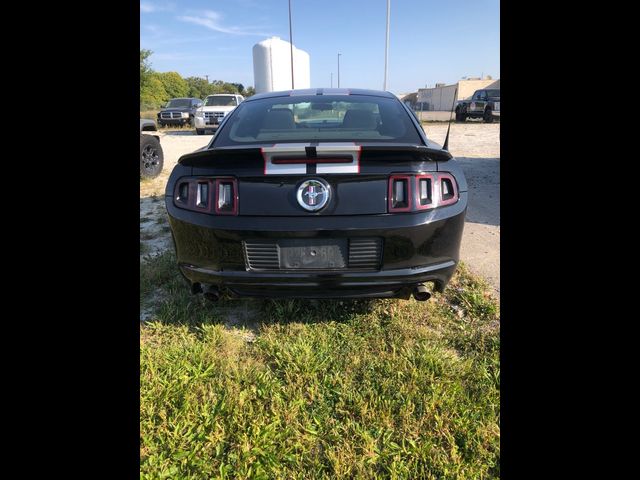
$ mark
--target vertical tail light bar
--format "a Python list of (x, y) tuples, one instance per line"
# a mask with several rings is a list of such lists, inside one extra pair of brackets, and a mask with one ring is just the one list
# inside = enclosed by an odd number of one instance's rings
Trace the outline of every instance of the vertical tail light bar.
[(415, 177), (416, 183), (416, 191), (417, 195), (416, 202), (416, 210), (422, 210), (434, 208), (436, 205), (434, 194), (434, 175), (430, 174), (422, 174)]
[(438, 206), (443, 206), (452, 204), (458, 201), (458, 193), (456, 180), (450, 173), (439, 173), (437, 177), (438, 191)]
[(412, 177), (408, 175), (392, 175), (389, 180), (388, 199), (388, 210), (390, 213), (411, 211), (412, 205)]
[(215, 214), (237, 215), (238, 211), (238, 199), (237, 180), (234, 178), (219, 178), (215, 180)]
[(205, 212), (211, 212), (211, 200), (210, 196), (212, 182), (205, 180), (198, 180), (195, 186), (195, 205), (196, 209), (201, 210)]

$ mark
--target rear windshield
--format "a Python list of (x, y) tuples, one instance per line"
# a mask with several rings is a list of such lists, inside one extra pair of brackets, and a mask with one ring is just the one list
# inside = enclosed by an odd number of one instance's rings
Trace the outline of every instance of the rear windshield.
[(171, 108), (188, 107), (192, 104), (190, 99), (172, 99), (166, 104), (165, 108)]
[(236, 98), (233, 96), (208, 96), (205, 102), (205, 106), (236, 106)]
[(241, 103), (216, 136), (214, 146), (225, 146), (270, 143), (321, 141), (393, 142), (419, 144), (423, 143), (409, 115), (398, 100), (384, 97), (353, 95), (309, 95), (268, 98)]

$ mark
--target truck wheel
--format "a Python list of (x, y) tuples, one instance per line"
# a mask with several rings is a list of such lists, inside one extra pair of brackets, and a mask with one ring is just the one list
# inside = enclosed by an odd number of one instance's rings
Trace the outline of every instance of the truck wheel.
[(484, 123), (492, 123), (493, 121), (493, 117), (491, 108), (487, 108), (484, 113), (483, 118)]
[(141, 178), (154, 178), (158, 176), (162, 170), (163, 166), (163, 152), (159, 141), (156, 137), (149, 135), (140, 135), (140, 174)]
[(204, 129), (196, 129), (197, 135), (203, 135), (205, 131)]
[(457, 122), (465, 122), (466, 118), (466, 116), (464, 113), (456, 112), (456, 113), (455, 117)]

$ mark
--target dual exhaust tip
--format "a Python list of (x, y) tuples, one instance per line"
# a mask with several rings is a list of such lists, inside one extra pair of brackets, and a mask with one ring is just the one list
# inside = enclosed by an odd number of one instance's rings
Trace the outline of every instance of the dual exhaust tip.
[[(203, 287), (200, 283), (192, 283), (191, 290), (192, 294), (202, 293), (206, 299), (212, 302), (217, 302), (220, 297), (220, 291), (218, 287), (214, 285), (207, 285)], [(413, 293), (414, 298), (418, 301), (426, 301), (430, 299), (432, 294), (424, 284), (419, 284), (414, 288)]]
[(413, 294), (414, 298), (418, 301), (426, 301), (430, 299), (431, 297), (431, 293), (428, 289), (424, 284), (420, 284), (415, 287)]

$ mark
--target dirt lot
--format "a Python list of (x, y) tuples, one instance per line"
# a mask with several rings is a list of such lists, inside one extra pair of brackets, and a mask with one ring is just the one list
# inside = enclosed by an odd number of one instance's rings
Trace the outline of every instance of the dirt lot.
[[(451, 152), (463, 165), (469, 186), (469, 205), (461, 252), (461, 257), (473, 272), (483, 276), (493, 287), (498, 297), (500, 292), (500, 180), (499, 176), (500, 156), (500, 123), (488, 124), (468, 122), (464, 124), (452, 124), (449, 145)], [(164, 204), (164, 188), (171, 170), (181, 155), (191, 152), (208, 144), (213, 135), (199, 136), (188, 130), (169, 130), (160, 132), (165, 161), (163, 172), (158, 178), (140, 183), (140, 249), (141, 261), (144, 255), (158, 253), (172, 247)], [(427, 135), (436, 142), (443, 143), (447, 127), (446, 123), (425, 124)]]

